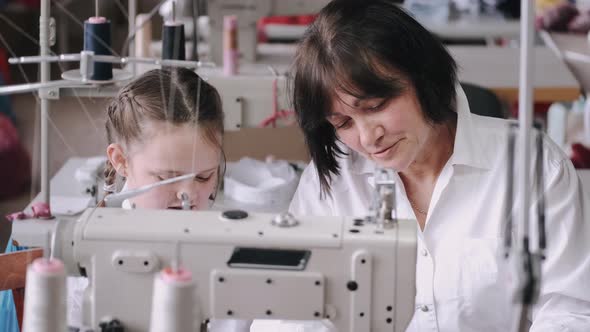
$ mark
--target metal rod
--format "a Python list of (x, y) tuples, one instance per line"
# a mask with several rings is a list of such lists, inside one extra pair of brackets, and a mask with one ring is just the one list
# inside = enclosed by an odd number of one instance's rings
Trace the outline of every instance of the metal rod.
[(121, 64), (132, 63), (140, 63), (161, 65), (166, 66), (183, 67), (192, 68), (211, 67), (215, 67), (215, 64), (211, 62), (191, 61), (181, 60), (165, 60), (153, 58), (143, 58), (119, 57), (104, 55), (93, 55), (92, 57), (94, 61), (113, 63)]
[(536, 299), (532, 293), (538, 282), (533, 275), (531, 257), (529, 245), (529, 207), (530, 203), (529, 184), (529, 174), (531, 149), (530, 144), (530, 135), (532, 123), (532, 103), (533, 73), (532, 69), (534, 58), (532, 53), (534, 36), (534, 2), (529, 0), (521, 1), (520, 52), (519, 85), (519, 130), (518, 137), (519, 149), (518, 153), (520, 157), (518, 161), (519, 170), (518, 175), (520, 179), (517, 193), (521, 195), (521, 205), (518, 217), (518, 233), (521, 239), (515, 247), (519, 251), (515, 253), (517, 273), (521, 273), (520, 278), (523, 278), (523, 284), (518, 286), (516, 297), (516, 305), (521, 307), (515, 318), (514, 331), (524, 331), (527, 320), (529, 305), (533, 305)]
[[(129, 50), (128, 51), (130, 57), (135, 57), (135, 49), (136, 37), (134, 34), (136, 25), (137, 9), (137, 0), (129, 0), (128, 5), (128, 23), (129, 27), (128, 38), (130, 38)], [(131, 69), (133, 76), (136, 76), (137, 70), (137, 64), (132, 62)], [(123, 55), (125, 54), (120, 54)]]
[(97, 0), (95, 0), (95, 17), (99, 17), (99, 1)]
[(8, 95), (20, 93), (27, 93), (36, 91), (40, 89), (49, 88), (57, 88), (76, 87), (80, 86), (84, 84), (83, 82), (78, 82), (66, 80), (59, 80), (57, 81), (51, 81), (44, 83), (31, 83), (16, 85), (11, 85), (0, 87), (0, 95)]
[[(50, 205), (50, 187), (48, 161), (49, 147), (48, 122), (50, 106), (50, 102), (45, 93), (40, 93), (41, 101), (41, 117), (40, 121), (41, 125), (40, 145), (41, 149), (41, 201)], [(50, 0), (41, 0), (40, 21), (40, 32), (39, 34), (40, 56), (45, 57), (49, 55), (49, 29), (50, 7)], [(41, 83), (47, 83), (50, 79), (50, 63), (46, 62), (41, 62), (40, 65)]]
[(70, 54), (64, 54), (53, 56), (27, 56), (12, 58), (8, 59), (9, 64), (25, 64), (47, 62), (73, 62), (80, 61), (81, 57), (80, 53), (72, 53)]
[(512, 122), (509, 127), (507, 153), (507, 165), (506, 187), (505, 216), (506, 220), (504, 232), (504, 254), (506, 258), (509, 257), (512, 246), (513, 217), (513, 210), (514, 204), (513, 200), (514, 188), (513, 184), (514, 180), (515, 139), (517, 124)]
[(527, 332), (528, 330), (528, 308), (526, 304), (516, 303), (516, 316), (513, 322), (512, 330), (514, 331), (521, 332)]
[(518, 241), (524, 246), (529, 236), (529, 212), (530, 198), (529, 189), (530, 141), (530, 136), (532, 121), (532, 103), (533, 73), (532, 69), (534, 59), (532, 51), (533, 47), (534, 34), (534, 3), (531, 1), (521, 1), (521, 26), (520, 39), (521, 43), (520, 54), (519, 107), (519, 141), (520, 150), (518, 154), (521, 156), (520, 163), (520, 181), (519, 192), (522, 198), (519, 219), (519, 232), (523, 242)]
[(171, 14), (172, 18), (171, 21), (174, 22), (176, 21), (176, 2), (177, 1), (173, 0), (171, 6), (172, 4), (172, 16)]
[(49, 261), (50, 260), (52, 255), (51, 252), (51, 232), (49, 231), (46, 232), (45, 240), (45, 244), (43, 250), (43, 258), (47, 261)]
[[(216, 66), (213, 62), (179, 60), (165, 60), (153, 58), (133, 57), (119, 57), (108, 55), (98, 55), (94, 54), (89, 56), (95, 61), (118, 64), (137, 63), (152, 64), (168, 66), (195, 68), (203, 68), (201, 67), (212, 68)], [(81, 54), (74, 53), (72, 54), (64, 54), (56, 56), (29, 56), (13, 58), (8, 59), (10, 64), (42, 63), (57, 62), (71, 62), (80, 61), (82, 57)]]
[(171, 263), (171, 268), (173, 272), (173, 273), (177, 274), (179, 271), (181, 265), (180, 250), (180, 243), (179, 241), (175, 241), (174, 248), (174, 258)]
[(193, 29), (193, 40), (192, 55), (191, 59), (197, 61), (199, 60), (198, 49), (199, 38), (198, 37), (198, 19), (200, 10), (199, 9), (199, 1), (197, 0), (193, 0), (192, 3), (192, 7)]
[(149, 191), (154, 188), (161, 186), (185, 180), (194, 178), (196, 175), (196, 173), (191, 173), (164, 180), (151, 184), (145, 185), (136, 189), (126, 191), (114, 194), (107, 195), (104, 200), (106, 207), (120, 207), (123, 201), (126, 199), (134, 197)]
[(544, 187), (545, 183), (544, 178), (544, 169), (543, 165), (544, 159), (543, 147), (544, 147), (542, 130), (540, 128), (537, 134), (537, 139), (536, 143), (537, 153), (536, 174), (537, 178), (537, 212), (538, 232), (539, 236), (538, 238), (539, 246), (538, 250), (540, 255), (543, 255), (546, 248), (545, 214), (545, 200)]

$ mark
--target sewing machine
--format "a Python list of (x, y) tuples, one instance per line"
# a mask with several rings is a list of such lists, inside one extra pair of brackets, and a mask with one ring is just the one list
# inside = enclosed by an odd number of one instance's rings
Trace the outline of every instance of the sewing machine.
[[(57, 217), (54, 222), (51, 254), (62, 261), (69, 276), (86, 276), (90, 282), (83, 296), (83, 326), (97, 331), (101, 323), (119, 321), (127, 332), (149, 331), (150, 324), (154, 277), (165, 268), (178, 265), (191, 272), (195, 285), (195, 325), (207, 319), (239, 319), (330, 320), (338, 331), (404, 331), (414, 313), (416, 246), (416, 221), (395, 219), (395, 189), (391, 170), (375, 170), (375, 194), (371, 212), (365, 218), (293, 216), (287, 213), (274, 214), (250, 213), (239, 210), (211, 211), (129, 209), (115, 208), (89, 208), (77, 219)], [(44, 314), (33, 307), (32, 317)], [(182, 180), (182, 176), (168, 180)]]
[(115, 208), (87, 209), (76, 222), (58, 222), (53, 255), (62, 258), (69, 275), (85, 275), (90, 279), (83, 301), (83, 323), (94, 328), (107, 317), (119, 320), (127, 331), (148, 331), (154, 275), (163, 268), (171, 265), (178, 244), (182, 266), (191, 271), (196, 284), (196, 301), (199, 311), (194, 320), (215, 319), (271, 319), (308, 320), (329, 319), (339, 331), (404, 331), (414, 312), (416, 248), (416, 223), (410, 220), (398, 220), (386, 226), (368, 220), (337, 217), (293, 217), (288, 215), (248, 214), (212, 211), (202, 212), (175, 210), (126, 210)]

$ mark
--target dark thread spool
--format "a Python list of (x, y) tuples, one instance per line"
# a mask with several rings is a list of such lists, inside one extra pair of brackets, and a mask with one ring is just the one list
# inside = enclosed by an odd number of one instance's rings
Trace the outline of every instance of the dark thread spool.
[(163, 26), (162, 35), (162, 59), (171, 60), (185, 60), (185, 43), (184, 24), (173, 24), (167, 24)]
[[(110, 48), (111, 46), (111, 22), (102, 17), (92, 17), (84, 22), (84, 50), (88, 51), (92, 51), (97, 55), (112, 55)], [(112, 65), (111, 63), (98, 62), (94, 62), (92, 80), (109, 80), (113, 78)]]

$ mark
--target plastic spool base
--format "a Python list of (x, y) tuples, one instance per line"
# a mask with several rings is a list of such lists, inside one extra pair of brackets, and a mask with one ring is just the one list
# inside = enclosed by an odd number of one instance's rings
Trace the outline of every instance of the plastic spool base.
[(63, 72), (61, 76), (65, 80), (77, 82), (87, 83), (94, 84), (109, 84), (118, 82), (123, 81), (127, 81), (133, 77), (133, 73), (120, 69), (113, 68), (113, 78), (108, 80), (93, 80), (91, 79), (83, 80), (81, 75), (79, 69), (75, 69)]

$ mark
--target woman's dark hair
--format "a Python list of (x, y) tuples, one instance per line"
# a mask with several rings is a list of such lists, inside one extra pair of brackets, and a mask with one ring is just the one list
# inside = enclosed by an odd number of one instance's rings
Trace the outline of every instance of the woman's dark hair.
[(396, 98), (409, 88), (413, 88), (425, 119), (434, 125), (444, 123), (453, 118), (456, 92), (456, 63), (439, 40), (397, 5), (387, 0), (334, 0), (321, 10), (316, 20), (308, 29), (298, 47), (292, 73), (293, 104), (312, 159), (318, 172), (322, 194), (329, 194), (332, 175), (339, 175), (338, 157), (345, 154), (339, 147), (335, 128), (327, 121), (326, 116), (331, 109), (336, 90), (360, 99), (371, 98)]
[[(105, 125), (108, 143), (118, 143), (129, 149), (129, 145), (148, 139), (145, 123), (149, 121), (165, 122), (176, 125), (191, 124), (198, 128), (198, 132), (207, 142), (222, 149), (222, 142), (218, 141), (224, 130), (222, 105), (220, 96), (215, 88), (200, 78), (194, 71), (183, 68), (164, 68), (149, 71), (123, 87), (112, 101), (108, 107), (107, 118)], [(105, 180), (105, 187), (114, 186), (116, 171), (108, 159), (104, 172)], [(220, 166), (220, 179), (223, 170)]]

